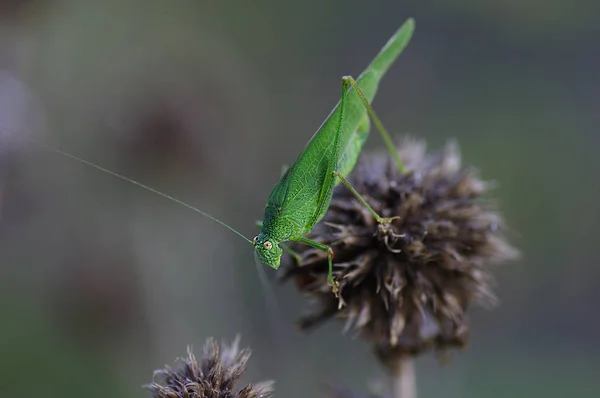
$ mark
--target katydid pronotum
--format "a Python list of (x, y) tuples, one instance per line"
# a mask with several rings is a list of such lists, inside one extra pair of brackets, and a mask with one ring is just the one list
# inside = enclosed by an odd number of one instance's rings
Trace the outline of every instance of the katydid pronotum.
[(352, 192), (379, 223), (389, 223), (390, 219), (381, 218), (351, 185), (345, 178), (352, 171), (369, 133), (371, 119), (381, 134), (400, 171), (404, 173), (404, 166), (398, 155), (389, 135), (370, 105), (375, 95), (381, 79), (410, 41), (414, 30), (414, 20), (408, 19), (389, 40), (372, 62), (355, 81), (351, 76), (342, 77), (342, 97), (328, 117), (315, 133), (295, 162), (288, 167), (272, 190), (265, 207), (260, 233), (251, 240), (227, 224), (188, 204), (145, 185), (56, 148), (43, 145), (61, 154), (141, 187), (183, 205), (229, 229), (253, 245), (261, 262), (275, 269), (279, 268), (283, 249), (281, 244), (292, 240), (327, 252), (329, 265), (328, 281), (337, 296), (338, 284), (333, 278), (333, 251), (330, 247), (305, 237), (324, 216), (330, 204), (334, 188), (341, 182)]

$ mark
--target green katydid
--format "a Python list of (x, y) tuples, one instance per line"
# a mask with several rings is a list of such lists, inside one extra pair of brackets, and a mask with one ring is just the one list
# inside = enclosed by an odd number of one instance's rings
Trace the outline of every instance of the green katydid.
[(340, 101), (315, 133), (295, 162), (287, 168), (273, 189), (266, 204), (259, 234), (252, 241), (227, 224), (200, 210), (179, 200), (133, 180), (57, 149), (52, 149), (66, 156), (130, 182), (185, 206), (219, 223), (254, 245), (259, 260), (266, 265), (278, 270), (283, 249), (280, 244), (291, 241), (302, 243), (326, 252), (329, 260), (328, 281), (337, 295), (337, 285), (333, 278), (333, 263), (334, 253), (330, 247), (305, 237), (322, 218), (328, 209), (334, 189), (341, 181), (381, 223), (390, 222), (375, 212), (345, 178), (353, 169), (370, 129), (369, 116), (377, 127), (401, 172), (406, 171), (388, 134), (370, 105), (376, 93), (380, 80), (408, 44), (414, 31), (414, 21), (410, 18), (400, 27), (370, 64), (356, 80), (349, 76), (342, 78), (342, 96)]
[(253, 242), (261, 262), (276, 269), (280, 267), (280, 260), (283, 250), (279, 243), (290, 241), (299, 242), (324, 251), (328, 254), (329, 266), (328, 280), (336, 294), (338, 288), (333, 280), (332, 271), (334, 253), (330, 247), (309, 239), (304, 236), (312, 231), (313, 227), (325, 214), (329, 206), (335, 186), (340, 182), (347, 186), (376, 218), (380, 222), (390, 221), (380, 217), (352, 187), (345, 177), (353, 169), (369, 131), (369, 115), (373, 120), (403, 173), (405, 168), (400, 160), (388, 134), (369, 104), (375, 95), (380, 80), (408, 43), (414, 30), (414, 21), (410, 18), (394, 35), (356, 81), (351, 77), (347, 76), (342, 79), (342, 99), (311, 139), (297, 159), (287, 170), (273, 189), (266, 205), (260, 233), (254, 238)]

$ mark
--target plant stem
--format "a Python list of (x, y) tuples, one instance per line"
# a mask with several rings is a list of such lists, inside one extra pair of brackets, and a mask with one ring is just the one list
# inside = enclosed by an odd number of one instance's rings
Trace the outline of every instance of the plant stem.
[(397, 359), (396, 365), (392, 367), (392, 390), (394, 398), (417, 398), (416, 378), (415, 369), (413, 358), (407, 356), (403, 356)]

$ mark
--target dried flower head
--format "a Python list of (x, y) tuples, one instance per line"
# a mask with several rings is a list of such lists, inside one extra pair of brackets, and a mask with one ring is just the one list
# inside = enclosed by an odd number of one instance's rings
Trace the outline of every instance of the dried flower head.
[(399, 355), (415, 355), (428, 348), (464, 347), (468, 340), (468, 326), (465, 310), (472, 301), (492, 303), (494, 298), (490, 288), (489, 265), (515, 258), (518, 252), (504, 238), (501, 217), (490, 200), (484, 197), (491, 185), (480, 180), (473, 169), (461, 166), (460, 155), (457, 145), (450, 143), (439, 153), (425, 157), (424, 142), (406, 141), (398, 150), (409, 172), (401, 175), (390, 155), (376, 154), (363, 157), (348, 179), (379, 215), (386, 218), (397, 217), (389, 224), (379, 224), (350, 191), (340, 184), (336, 189), (329, 209), (323, 220), (315, 226), (310, 237), (332, 247), (335, 253), (334, 277), (340, 282), (340, 297), (337, 301), (327, 283), (327, 258), (321, 251), (296, 244), (293, 248), (300, 256), (299, 263), (292, 262), (284, 277), (293, 277), (299, 290), (316, 299), (320, 304), (318, 311), (300, 320), (300, 327), (306, 330), (333, 316), (346, 320), (346, 329), (352, 329), (373, 343), (376, 352), (385, 361), (391, 361)]
[[(230, 347), (224, 345), (220, 348), (214, 339), (208, 339), (205, 344), (202, 360), (199, 364), (190, 348), (188, 348), (188, 357), (182, 360), (182, 366), (176, 370), (167, 367), (162, 370), (155, 371), (155, 380), (149, 387), (155, 398), (267, 398), (271, 396), (273, 382), (265, 382), (254, 385), (249, 384), (239, 390), (235, 390), (235, 385), (245, 370), (246, 364), (250, 356), (250, 349), (239, 350), (239, 336)], [(160, 379), (157, 383), (156, 378)]]

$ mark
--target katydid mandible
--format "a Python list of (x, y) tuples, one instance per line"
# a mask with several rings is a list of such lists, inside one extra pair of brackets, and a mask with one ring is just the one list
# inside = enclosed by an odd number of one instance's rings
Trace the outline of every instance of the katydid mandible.
[(315, 133), (295, 162), (287, 168), (271, 192), (265, 208), (260, 232), (252, 241), (227, 224), (205, 212), (182, 201), (122, 175), (48, 145), (40, 144), (65, 156), (124, 180), (178, 203), (222, 225), (253, 245), (261, 262), (275, 269), (279, 269), (282, 252), (285, 248), (279, 245), (293, 240), (327, 252), (329, 265), (328, 281), (337, 296), (338, 286), (333, 279), (333, 263), (334, 253), (330, 247), (305, 237), (324, 216), (330, 204), (334, 188), (341, 182), (352, 192), (380, 223), (391, 222), (379, 216), (350, 184), (345, 178), (354, 167), (370, 129), (370, 117), (381, 134), (400, 171), (406, 172), (389, 135), (370, 105), (375, 95), (381, 79), (410, 41), (414, 30), (414, 19), (408, 19), (389, 40), (372, 62), (355, 81), (351, 76), (342, 77), (342, 95), (340, 101)]

